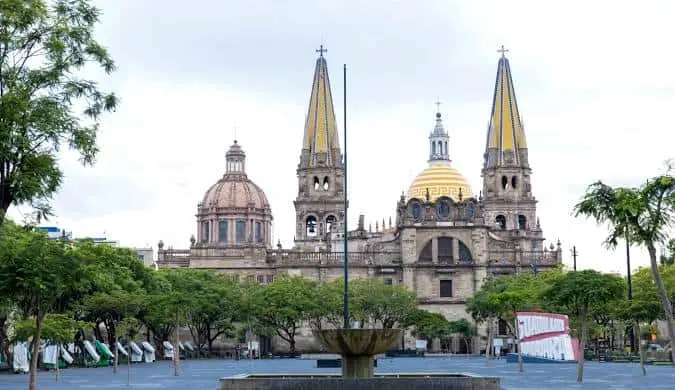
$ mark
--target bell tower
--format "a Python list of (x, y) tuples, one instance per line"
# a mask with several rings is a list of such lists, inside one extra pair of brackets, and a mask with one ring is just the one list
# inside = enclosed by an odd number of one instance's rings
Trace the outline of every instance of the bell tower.
[(295, 245), (297, 249), (314, 250), (323, 246), (330, 237), (331, 233), (337, 232), (344, 219), (344, 173), (343, 158), (341, 152), (326, 60), (323, 54), (327, 51), (322, 45), (317, 51), (319, 55), (315, 67), (308, 111), (305, 123), (303, 142), (297, 171), (298, 183), (298, 194), (294, 203), (296, 214), (296, 224)]
[(528, 152), (524, 129), (517, 103), (509, 61), (505, 54), (509, 51), (502, 46), (499, 52), (501, 56), (498, 63), (490, 122), (488, 127), (486, 147), (484, 157), (484, 165), (482, 170), (483, 186), (484, 213), (487, 224), (493, 226), (496, 230), (515, 231), (521, 236), (529, 232), (540, 231), (536, 215), (536, 200), (533, 195), (530, 182), (531, 172), (528, 159)]

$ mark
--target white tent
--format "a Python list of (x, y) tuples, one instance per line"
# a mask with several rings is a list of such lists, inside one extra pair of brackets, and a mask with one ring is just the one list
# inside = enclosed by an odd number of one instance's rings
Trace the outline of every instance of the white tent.
[(43, 364), (50, 364), (55, 365), (58, 363), (59, 347), (56, 345), (49, 345), (44, 347), (42, 355), (43, 359)]
[(15, 372), (20, 373), (25, 373), (29, 372), (28, 354), (28, 350), (27, 343), (16, 343), (13, 348), (13, 368)]
[(166, 341), (163, 341), (164, 353), (164, 358), (167, 359), (173, 359), (174, 355), (174, 350), (173, 346), (170, 342)]
[(71, 364), (72, 364), (74, 359), (73, 358), (66, 348), (62, 345), (61, 344), (60, 349), (61, 355), (66, 362), (66, 363)]
[(100, 355), (97, 353), (95, 348), (91, 342), (87, 340), (86, 339), (83, 343), (86, 350), (88, 354), (95, 362), (99, 362), (100, 360)]
[(190, 341), (186, 341), (184, 344), (185, 347), (188, 351), (193, 352), (196, 350)]
[(143, 348), (144, 354), (144, 359), (146, 363), (150, 363), (155, 361), (156, 360), (155, 353), (155, 349), (151, 344), (144, 340), (141, 344)]
[(143, 351), (135, 342), (131, 341), (130, 340), (130, 344), (132, 352), (131, 361), (134, 362), (141, 362), (143, 359)]
[(126, 349), (122, 346), (122, 345), (119, 341), (117, 342), (116, 343), (116, 347), (117, 351), (126, 357), (128, 357), (128, 353)]

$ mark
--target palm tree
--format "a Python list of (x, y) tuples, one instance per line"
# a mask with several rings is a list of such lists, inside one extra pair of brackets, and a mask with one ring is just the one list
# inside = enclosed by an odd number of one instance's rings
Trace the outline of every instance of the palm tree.
[(663, 244), (667, 237), (667, 231), (675, 221), (675, 178), (667, 173), (649, 180), (639, 188), (611, 187), (599, 181), (590, 185), (581, 201), (575, 205), (574, 212), (575, 216), (584, 216), (594, 218), (598, 224), (608, 224), (610, 232), (605, 241), (605, 245), (611, 248), (616, 247), (619, 239), (625, 238), (632, 244), (646, 247), (649, 253), (652, 276), (664, 309), (668, 332), (671, 344), (671, 353), (675, 366), (675, 330), (673, 324), (673, 309), (659, 272), (656, 248), (657, 244)]

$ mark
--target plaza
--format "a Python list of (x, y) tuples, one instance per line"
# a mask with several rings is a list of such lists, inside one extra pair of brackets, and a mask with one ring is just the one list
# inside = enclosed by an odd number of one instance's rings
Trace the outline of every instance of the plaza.
[[(453, 356), (447, 357), (413, 358), (388, 358), (379, 360), (376, 372), (458, 372), (500, 377), (504, 390), (518, 390), (616, 389), (645, 389), (656, 390), (673, 388), (674, 377), (672, 367), (666, 366), (647, 367), (647, 377), (641, 375), (639, 365), (630, 363), (607, 363), (587, 362), (585, 366), (585, 378), (582, 384), (576, 384), (576, 364), (525, 364), (525, 373), (519, 374), (516, 364), (507, 363), (503, 360), (493, 360), (490, 367), (486, 367), (484, 358), (474, 357)], [(54, 372), (40, 372), (38, 378), (38, 388), (42, 390), (70, 390), (127, 388), (136, 389), (194, 390), (215, 389), (219, 378), (244, 373), (338, 373), (340, 369), (316, 369), (316, 360), (286, 359), (267, 360), (189, 360), (181, 363), (181, 375), (174, 378), (172, 362), (162, 361), (151, 364), (137, 364), (132, 367), (132, 387), (127, 387), (127, 366), (121, 366), (119, 374), (113, 374), (112, 367), (83, 369), (75, 368), (62, 370), (60, 382), (56, 384)], [(25, 388), (29, 375), (0, 375), (0, 390), (12, 390)]]

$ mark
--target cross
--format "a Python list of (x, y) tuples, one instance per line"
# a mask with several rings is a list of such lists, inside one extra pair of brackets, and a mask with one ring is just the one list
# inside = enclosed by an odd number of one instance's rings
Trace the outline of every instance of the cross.
[(434, 104), (437, 105), (437, 112), (440, 112), (440, 106), (442, 103), (437, 99), (436, 103)]
[(508, 50), (510, 49), (505, 49), (503, 44), (502, 46), (501, 44), (501, 48), (498, 50), (496, 51), (502, 54), (502, 57), (505, 57), (505, 53), (510, 51)]
[(315, 51), (320, 54), (320, 57), (323, 57), (323, 53), (327, 52), (327, 49), (324, 49), (323, 45), (320, 45), (320, 48)]

